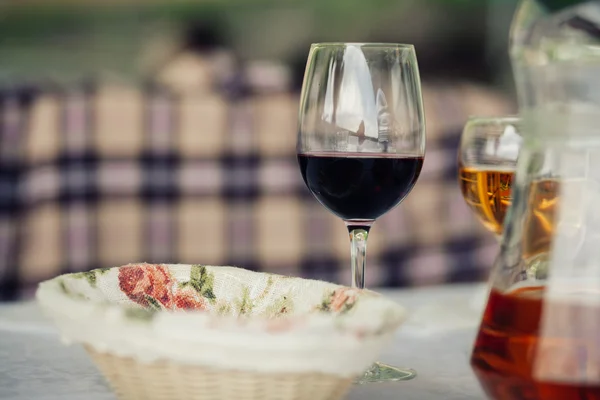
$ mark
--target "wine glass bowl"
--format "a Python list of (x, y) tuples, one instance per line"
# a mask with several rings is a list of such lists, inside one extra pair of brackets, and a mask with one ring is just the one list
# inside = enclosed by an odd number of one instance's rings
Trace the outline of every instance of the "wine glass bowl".
[(520, 120), (518, 116), (505, 116), (503, 117), (471, 117), (467, 122), (462, 133), (458, 155), (459, 173), (459, 183), (462, 194), (467, 204), (486, 228), (498, 236), (502, 235), (504, 219), (511, 203), (511, 188), (522, 139), (519, 128)]
[[(319, 43), (312, 45), (309, 53), (300, 101), (298, 138), (297, 145), (298, 160), (303, 179), (311, 193), (324, 207), (344, 221), (349, 230), (351, 246), (352, 285), (363, 290), (368, 232), (375, 220), (400, 203), (414, 187), (422, 168), (425, 151), (425, 126), (420, 81), (415, 51), (412, 45), (377, 43)], [(410, 379), (415, 376), (414, 371), (387, 366), (376, 363), (357, 383)]]
[(395, 206), (410, 192), (418, 177), (423, 163), (423, 157), (416, 156), (396, 157), (389, 157), (381, 154), (341, 153), (303, 153), (298, 155), (299, 162), (303, 178), (312, 194), (330, 211), (341, 218), (349, 224), (355, 223), (359, 225), (371, 223)]

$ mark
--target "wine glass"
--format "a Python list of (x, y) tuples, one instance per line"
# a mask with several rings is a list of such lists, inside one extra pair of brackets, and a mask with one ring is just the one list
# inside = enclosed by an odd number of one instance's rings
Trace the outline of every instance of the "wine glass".
[[(352, 286), (363, 290), (368, 232), (375, 220), (400, 203), (408, 194), (416, 183), (423, 164), (425, 149), (425, 126), (419, 72), (414, 47), (410, 45), (375, 43), (320, 43), (311, 45), (307, 63), (300, 102), (297, 149), (299, 164), (303, 178), (310, 191), (319, 202), (345, 222), (349, 232), (351, 247)], [(415, 371), (375, 363), (356, 383), (406, 380), (415, 377)]]
[(499, 240), (503, 231), (503, 222), (507, 211), (511, 203), (511, 188), (518, 155), (521, 146), (522, 138), (519, 129), (520, 119), (516, 116), (503, 116), (501, 117), (470, 117), (465, 125), (461, 138), (458, 156), (459, 172), (459, 183), (462, 194), (467, 204), (486, 228), (493, 232)]
[[(483, 117), (472, 116), (468, 120), (463, 130), (458, 153), (459, 181), (461, 192), (467, 204), (486, 228), (495, 234), (496, 238), (500, 241), (503, 231), (503, 223), (512, 199), (511, 189), (522, 138), (519, 129), (520, 120), (517, 116)], [(489, 295), (489, 287), (484, 287), (473, 295), (471, 302), (477, 308), (482, 307)]]

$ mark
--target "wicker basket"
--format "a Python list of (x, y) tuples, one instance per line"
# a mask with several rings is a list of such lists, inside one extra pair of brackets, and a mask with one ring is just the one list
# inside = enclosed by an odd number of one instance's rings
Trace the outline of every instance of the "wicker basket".
[(338, 400), (346, 394), (353, 379), (365, 371), (393, 338), (394, 332), (406, 317), (402, 307), (373, 293), (317, 281), (251, 272), (237, 268), (191, 265), (132, 264), (122, 267), (61, 276), (41, 284), (36, 295), (43, 310), (52, 318), (67, 342), (82, 343), (121, 400), (176, 400), (181, 399), (226, 400)]
[(86, 345), (87, 351), (106, 378), (120, 400), (173, 400), (177, 399), (196, 400), (222, 400), (226, 399), (239, 400), (338, 400), (344, 397), (350, 388), (352, 380), (330, 375), (311, 373), (297, 373), (267, 374), (254, 372), (218, 370), (217, 369), (166, 362), (141, 363), (131, 358), (126, 358), (97, 352)]

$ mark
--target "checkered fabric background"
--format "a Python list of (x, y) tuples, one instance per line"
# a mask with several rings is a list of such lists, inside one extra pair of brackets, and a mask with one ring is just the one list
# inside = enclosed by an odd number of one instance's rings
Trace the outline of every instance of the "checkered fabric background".
[[(174, 95), (155, 90), (116, 86), (101, 86), (69, 91), (4, 93), (0, 99), (0, 300), (31, 296), (38, 282), (66, 272), (118, 265), (135, 261), (232, 265), (256, 270), (323, 279), (348, 284), (350, 279), (348, 234), (343, 223), (314, 200), (302, 181), (295, 155), (297, 96), (292, 94), (269, 94), (233, 99), (216, 92)], [(463, 203), (457, 184), (456, 151), (462, 126), (469, 114), (504, 114), (512, 110), (504, 100), (476, 86), (424, 87), (428, 142), (423, 172), (414, 190), (401, 205), (384, 216), (374, 226), (369, 239), (367, 281), (368, 286), (404, 286), (485, 279), (497, 248), (494, 237), (483, 229)]]

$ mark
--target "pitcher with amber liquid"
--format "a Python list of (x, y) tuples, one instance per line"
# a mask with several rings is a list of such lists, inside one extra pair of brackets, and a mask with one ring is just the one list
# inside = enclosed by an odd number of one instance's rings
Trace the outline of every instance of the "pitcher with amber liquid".
[(512, 185), (512, 203), (505, 218), (500, 253), (495, 261), (490, 279), (490, 293), (471, 357), (472, 368), (489, 398), (497, 400), (543, 400), (600, 399), (600, 2), (569, 0), (524, 0), (519, 5), (511, 31), (511, 56), (517, 87), (523, 140)]

